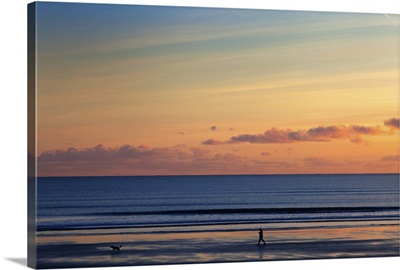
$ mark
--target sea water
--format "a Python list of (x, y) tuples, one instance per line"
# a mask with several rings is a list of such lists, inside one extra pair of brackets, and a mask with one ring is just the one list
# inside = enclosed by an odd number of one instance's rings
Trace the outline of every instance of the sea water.
[(121, 228), (140, 231), (157, 228), (166, 231), (238, 230), (248, 230), (260, 224), (269, 229), (295, 228), (299, 226), (338, 226), (357, 223), (362, 224), (390, 222), (398, 225), (399, 215), (399, 176), (395, 174), (360, 174), (358, 175), (240, 175), (218, 176), (133, 176), (119, 177), (115, 176), (89, 177), (38, 177), (37, 182), (37, 231), (44, 232)]

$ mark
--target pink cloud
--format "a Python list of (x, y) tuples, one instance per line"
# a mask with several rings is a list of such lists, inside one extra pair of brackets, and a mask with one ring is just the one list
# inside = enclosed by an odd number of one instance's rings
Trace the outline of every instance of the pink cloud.
[(205, 140), (202, 144), (207, 145), (219, 145), (226, 144), (245, 143), (245, 142), (253, 144), (281, 144), (286, 143), (309, 142), (328, 142), (334, 140), (340, 140), (347, 139), (354, 143), (360, 143), (364, 142), (363, 136), (381, 135), (386, 133), (388, 133), (378, 126), (344, 125), (331, 125), (327, 126), (320, 126), (308, 129), (309, 130), (297, 130), (272, 128), (260, 134), (242, 134), (232, 137), (226, 141), (220, 141), (212, 139)]
[(179, 150), (172, 150), (165, 148), (151, 148), (147, 146), (142, 145), (135, 147), (127, 144), (117, 148), (111, 148), (101, 144), (100, 144), (92, 148), (86, 148), (79, 150), (75, 148), (70, 148), (66, 150), (62, 150), (48, 151), (42, 153), (38, 158), (38, 162), (63, 161), (93, 161), (108, 160), (112, 159), (117, 160), (123, 158), (129, 158), (133, 159), (146, 158), (156, 157), (162, 155), (162, 156), (175, 157), (179, 156)]
[(400, 127), (400, 119), (396, 118), (392, 118), (384, 121), (384, 125), (393, 129), (399, 129)]
[(46, 151), (37, 157), (38, 176), (109, 175), (180, 175), (203, 174), (245, 174), (294, 173), (318, 173), (337, 172), (337, 168), (344, 172), (364, 172), (380, 170), (384, 172), (391, 172), (398, 169), (398, 155), (388, 156), (372, 161), (368, 164), (360, 162), (347, 163), (327, 158), (315, 157), (306, 157), (301, 160), (279, 160), (263, 158), (259, 160), (248, 157), (235, 155), (231, 153), (218, 152), (205, 148), (181, 145), (172, 147), (158, 147), (123, 145), (119, 147), (109, 147), (100, 144), (94, 147), (79, 149), (73, 147), (63, 150)]
[(228, 153), (223, 153), (213, 152), (206, 149), (196, 148), (191, 148), (184, 146), (176, 147), (154, 148), (147, 146), (141, 146), (123, 145), (119, 147), (110, 147), (100, 144), (94, 147), (81, 149), (71, 148), (63, 150), (46, 151), (37, 157), (38, 171), (38, 175), (42, 176), (73, 175), (163, 175), (186, 174), (221, 174), (230, 173), (234, 174), (241, 173), (247, 159)]

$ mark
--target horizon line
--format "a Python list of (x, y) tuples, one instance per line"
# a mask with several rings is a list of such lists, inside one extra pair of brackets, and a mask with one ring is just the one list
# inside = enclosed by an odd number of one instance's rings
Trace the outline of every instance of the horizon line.
[(294, 176), (299, 175), (297, 176), (304, 175), (323, 175), (321, 176), (328, 175), (396, 175), (396, 174), (400, 176), (400, 172), (396, 173), (391, 173), (389, 172), (385, 173), (381, 173), (376, 173), (305, 173), (291, 174), (287, 173), (277, 174), (278, 173), (272, 174), (179, 174), (173, 175), (175, 174), (165, 175), (160, 174), (150, 175), (90, 175), (62, 176), (37, 176), (34, 178), (71, 178), (75, 177), (79, 178), (88, 177), (141, 177), (186, 177), (199, 176), (203, 176), (207, 177), (208, 176), (212, 177), (217, 176)]

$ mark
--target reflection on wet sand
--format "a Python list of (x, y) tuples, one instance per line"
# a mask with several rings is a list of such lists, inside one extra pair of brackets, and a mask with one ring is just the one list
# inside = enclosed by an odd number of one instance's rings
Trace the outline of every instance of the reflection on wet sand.
[[(251, 231), (160, 233), (120, 234), (60, 235), (38, 236), (38, 250), (41, 255), (38, 259), (39, 267), (57, 268), (62, 267), (85, 266), (90, 267), (120, 265), (137, 265), (214, 262), (303, 259), (329, 258), (395, 256), (399, 256), (399, 246), (398, 225), (386, 225), (384, 226), (369, 226), (338, 228), (330, 228), (291, 230), (278, 230), (270, 231), (266, 228), (264, 238), (268, 245), (257, 246), (257, 229)], [(111, 252), (109, 246), (113, 244), (122, 246), (120, 254)]]

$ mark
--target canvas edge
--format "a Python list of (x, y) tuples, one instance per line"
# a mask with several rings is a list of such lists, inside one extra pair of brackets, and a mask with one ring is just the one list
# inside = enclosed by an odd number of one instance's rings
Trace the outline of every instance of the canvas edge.
[[(27, 50), (28, 54), (27, 63), (27, 96), (28, 94), (27, 105), (28, 109), (27, 114), (27, 139), (28, 143), (27, 154), (27, 162), (28, 168), (27, 172), (28, 202), (28, 218), (27, 227), (28, 231), (27, 244), (27, 266), (34, 269), (37, 269), (37, 240), (36, 236), (37, 198), (37, 176), (36, 145), (37, 131), (36, 126), (37, 122), (36, 115), (37, 104), (36, 103), (36, 93), (37, 89), (36, 66), (37, 61), (36, 56), (37, 43), (36, 30), (36, 16), (37, 2), (27, 3)], [(209, 7), (185, 6), (174, 5), (170, 6), (166, 5), (128, 4), (110, 3), (86, 3), (82, 2), (83, 4), (124, 5), (131, 5), (155, 7), (201, 8), (220, 9), (244, 9), (242, 8)], [(400, 14), (392, 13), (386, 13), (392, 16), (397, 16), (398, 20), (398, 53), (400, 57)], [(313, 12), (336, 13), (343, 13), (343, 11), (323, 11), (301, 10), (285, 10), (289, 12)], [(398, 88), (400, 94), (400, 58), (398, 58), (398, 67), (399, 73)], [(79, 2), (69, 2), (72, 4), (82, 4)], [(267, 9), (248, 9), (251, 10), (269, 10)], [(361, 257), (353, 259), (366, 259), (366, 257)], [(281, 9), (274, 9), (270, 11), (278, 11)], [(237, 263), (228, 261), (222, 263)], [(370, 12), (367, 14), (380, 14)], [(347, 13), (358, 13), (356, 11)], [(400, 106), (398, 114), (400, 117)], [(400, 148), (400, 140), (399, 142), (399, 150)]]
[(36, 178), (37, 174), (36, 157), (36, 40), (36, 11), (37, 3), (28, 3), (27, 8), (28, 17), (27, 24), (28, 35), (27, 38), (28, 67), (27, 74), (28, 79), (27, 82), (27, 92), (28, 96), (27, 103), (28, 108), (27, 113), (28, 124), (27, 131), (27, 137), (28, 142), (27, 156), (28, 172), (27, 179), (28, 203), (27, 210), (28, 208), (27, 227), (28, 231), (27, 260), (28, 267), (35, 268), (37, 267), (36, 223), (36, 216), (37, 212), (36, 207)]

